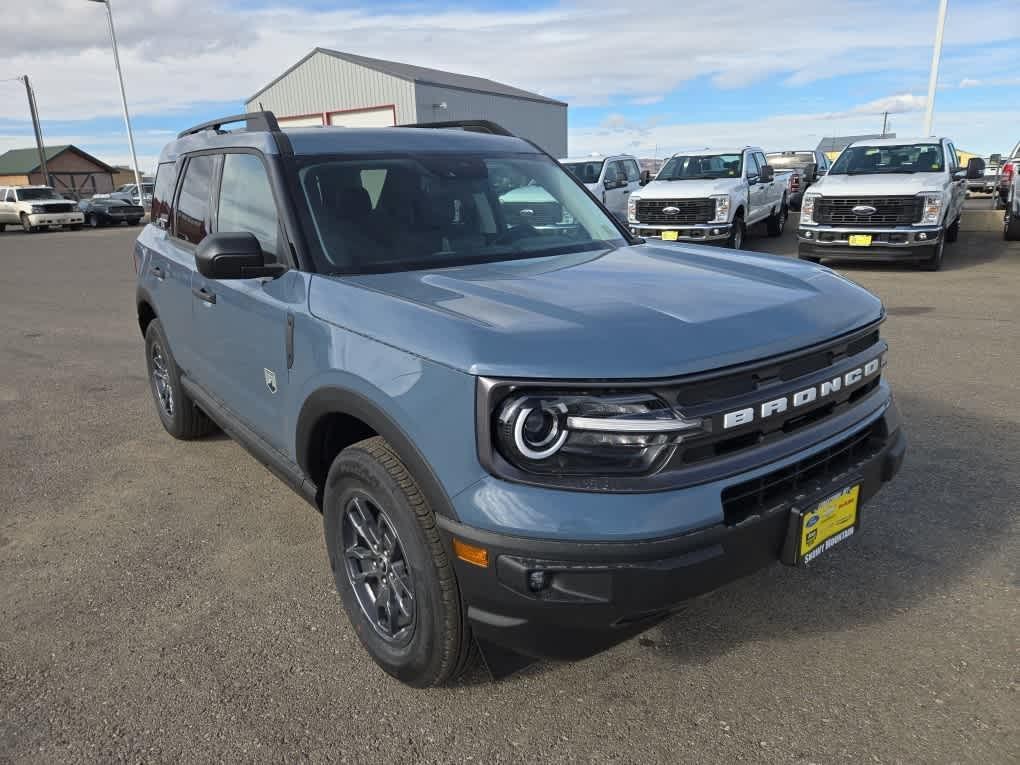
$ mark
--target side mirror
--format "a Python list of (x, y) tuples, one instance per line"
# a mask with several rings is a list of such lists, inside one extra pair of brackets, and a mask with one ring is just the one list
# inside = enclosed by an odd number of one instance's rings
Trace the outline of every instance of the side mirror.
[(641, 171), (639, 184), (642, 186), (647, 185), (651, 180), (651, 172), (647, 170)]
[(810, 182), (817, 180), (818, 176), (818, 164), (813, 162), (805, 166), (803, 173), (805, 178)]
[(197, 269), (203, 276), (213, 279), (242, 279), (279, 276), (287, 270), (282, 264), (273, 263), (267, 264), (257, 238), (251, 233), (229, 233), (221, 232), (208, 235), (197, 247), (195, 255)]
[(982, 178), (985, 170), (985, 163), (983, 159), (979, 157), (973, 157), (968, 162), (966, 170), (966, 179), (978, 179)]
[(774, 171), (772, 167), (767, 164), (760, 168), (759, 182), (762, 183), (770, 182), (774, 180)]

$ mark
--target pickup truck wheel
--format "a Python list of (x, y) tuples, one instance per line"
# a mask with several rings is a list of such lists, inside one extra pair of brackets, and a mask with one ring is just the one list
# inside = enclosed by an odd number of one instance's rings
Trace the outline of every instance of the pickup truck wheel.
[(28, 216), (26, 213), (22, 213), (20, 217), (21, 224), (23, 229), (26, 233), (35, 233), (39, 231), (39, 227), (33, 226), (30, 224)]
[(743, 216), (738, 214), (732, 223), (730, 237), (726, 242), (726, 246), (732, 249), (738, 250), (742, 248), (746, 231)]
[(945, 231), (945, 241), (951, 243), (956, 242), (958, 238), (960, 229), (960, 218), (959, 215)]
[(1010, 241), (1020, 240), (1020, 217), (1013, 215), (1013, 205), (1008, 205), (1004, 214), (1003, 231), (1004, 239)]
[(475, 653), (453, 568), (441, 540), (433, 512), (415, 480), (385, 439), (375, 436), (344, 449), (335, 459), (326, 478), (323, 500), (325, 542), (335, 581), (345, 610), (362, 644), (378, 665), (390, 675), (413, 687), (431, 687), (452, 681), (468, 667)]
[(4, 223), (0, 223), (0, 233), (3, 233), (6, 229), (6, 225), (8, 225)]
[(145, 335), (146, 358), (151, 390), (161, 422), (169, 435), (182, 440), (190, 440), (204, 436), (215, 430), (215, 425), (197, 406), (184, 391), (180, 381), (180, 372), (171, 354), (160, 321), (154, 318), (148, 325)]
[(770, 237), (776, 237), (781, 236), (784, 230), (788, 214), (788, 210), (785, 198), (779, 208), (775, 213), (768, 218), (767, 223), (767, 232)]
[(942, 265), (944, 248), (946, 237), (944, 236), (934, 247), (931, 257), (921, 262), (920, 265), (921, 270), (928, 271), (939, 271)]

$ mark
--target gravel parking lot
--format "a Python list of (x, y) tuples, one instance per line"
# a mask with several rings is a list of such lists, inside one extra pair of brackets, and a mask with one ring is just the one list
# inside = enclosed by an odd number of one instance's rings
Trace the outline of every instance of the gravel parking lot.
[[(660, 762), (1015, 762), (1020, 748), (1018, 509), (1020, 494), (1020, 245), (1002, 243), (1000, 233), (964, 231), (938, 274), (891, 266), (840, 269), (885, 299), (891, 376), (911, 442), (903, 472), (865, 509), (863, 533), (804, 571), (777, 566), (697, 601), (659, 628), (595, 658), (574, 665), (539, 664), (497, 684), (478, 671), (452, 689), (414, 692), (383, 674), (364, 653), (339, 606), (324, 552), (320, 517), (224, 436), (183, 444), (165, 435), (152, 408), (135, 314), (131, 243), (138, 230), (114, 229), (74, 233), (0, 234), (0, 749), (0, 762), (250, 760)], [(787, 255), (796, 251), (794, 232), (780, 239), (752, 238), (747, 246)]]

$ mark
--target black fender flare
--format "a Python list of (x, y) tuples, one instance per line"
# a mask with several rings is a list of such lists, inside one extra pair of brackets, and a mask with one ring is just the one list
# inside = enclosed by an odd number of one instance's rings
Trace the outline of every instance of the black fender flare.
[[(388, 442), (414, 477), (433, 510), (438, 514), (455, 521), (459, 520), (449, 496), (429, 463), (400, 425), (378, 405), (365, 396), (349, 389), (336, 386), (328, 386), (318, 389), (306, 398), (298, 416), (295, 440), (295, 453), (298, 465), (305, 476), (311, 476), (310, 454), (311, 438), (314, 427), (322, 417), (332, 414), (347, 415), (361, 420)], [(317, 487), (317, 495), (321, 501), (322, 487)]]

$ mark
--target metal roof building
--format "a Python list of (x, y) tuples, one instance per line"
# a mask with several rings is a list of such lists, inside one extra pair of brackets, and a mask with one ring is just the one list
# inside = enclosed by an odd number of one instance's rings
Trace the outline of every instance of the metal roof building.
[(372, 58), (321, 48), (317, 48), (245, 101), (248, 112), (263, 109), (274, 111), (283, 127), (338, 125), (353, 127), (391, 126), (401, 124), (473, 119), (486, 119), (499, 123), (515, 134), (532, 140), (555, 157), (567, 155), (567, 104), (541, 95), (482, 78)]

